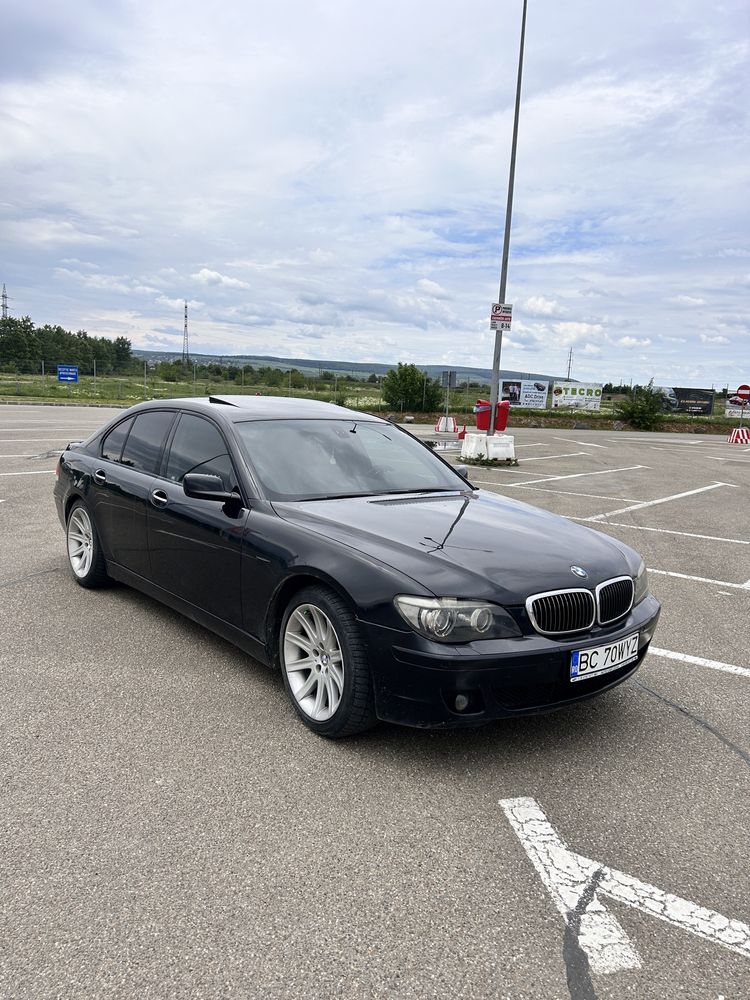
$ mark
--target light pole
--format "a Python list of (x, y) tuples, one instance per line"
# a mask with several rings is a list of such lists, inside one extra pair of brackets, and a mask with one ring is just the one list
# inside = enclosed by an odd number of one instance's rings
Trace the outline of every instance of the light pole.
[[(527, 1), (524, 0), (523, 7), (519, 54), (514, 120), (508, 189), (500, 281), (498, 301), (501, 305), (505, 303), (510, 238), (516, 157), (523, 62)], [(495, 335), (491, 387), (491, 408), (487, 436), (494, 436), (497, 404), (499, 395), (499, 378), (502, 341), (502, 330), (498, 329)]]

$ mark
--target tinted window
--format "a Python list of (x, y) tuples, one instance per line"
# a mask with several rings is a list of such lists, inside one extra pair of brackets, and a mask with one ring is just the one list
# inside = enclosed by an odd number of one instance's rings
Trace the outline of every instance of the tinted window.
[(122, 464), (153, 475), (158, 471), (160, 456), (166, 436), (174, 417), (174, 413), (169, 411), (150, 411), (137, 416), (122, 453)]
[(230, 491), (236, 483), (231, 461), (224, 440), (215, 426), (204, 418), (184, 413), (181, 418), (171, 444), (166, 475), (171, 480), (181, 482), (187, 473), (209, 474), (219, 476), (222, 480), (226, 490)]
[(130, 429), (133, 423), (133, 417), (121, 422), (107, 434), (102, 444), (101, 454), (103, 458), (117, 462), (120, 460), (123, 445)]
[(387, 424), (356, 420), (288, 420), (239, 422), (235, 426), (248, 457), (270, 499), (293, 500), (342, 496), (466, 489), (466, 484), (449, 468), (411, 436)]

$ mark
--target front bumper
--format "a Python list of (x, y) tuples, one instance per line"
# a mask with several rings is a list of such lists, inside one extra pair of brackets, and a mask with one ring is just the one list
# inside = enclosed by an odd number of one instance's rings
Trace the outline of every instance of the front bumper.
[[(416, 634), (362, 622), (368, 646), (374, 682), (377, 715), (382, 720), (418, 727), (461, 727), (481, 724), (495, 719), (549, 711), (595, 696), (621, 683), (639, 668), (655, 631), (661, 609), (658, 601), (650, 594), (614, 627), (600, 628), (562, 640), (533, 635), (511, 640), (491, 640), (447, 647), (424, 639)], [(571, 651), (607, 644), (629, 635), (639, 631), (638, 660), (613, 671), (571, 683), (569, 673)], [(462, 694), (469, 700), (463, 712), (456, 709), (456, 695)]]

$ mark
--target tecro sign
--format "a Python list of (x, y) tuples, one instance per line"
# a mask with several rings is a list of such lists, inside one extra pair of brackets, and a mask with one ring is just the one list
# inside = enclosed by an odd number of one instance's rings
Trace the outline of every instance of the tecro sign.
[(553, 385), (552, 396), (552, 408), (572, 408), (592, 411), (600, 409), (602, 392), (602, 384), (568, 383), (555, 383)]
[(78, 366), (70, 365), (57, 365), (57, 378), (58, 382), (64, 382), (77, 383), (79, 370)]
[(508, 304), (493, 303), (491, 309), (491, 330), (510, 330), (512, 319), (512, 305)]

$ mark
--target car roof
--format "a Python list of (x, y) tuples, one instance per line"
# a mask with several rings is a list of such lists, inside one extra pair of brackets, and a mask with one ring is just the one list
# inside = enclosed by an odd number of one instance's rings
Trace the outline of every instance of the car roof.
[(385, 422), (382, 418), (319, 400), (280, 396), (230, 394), (155, 400), (142, 404), (140, 408), (183, 406), (219, 414), (234, 423), (250, 420), (288, 419), (364, 419)]

